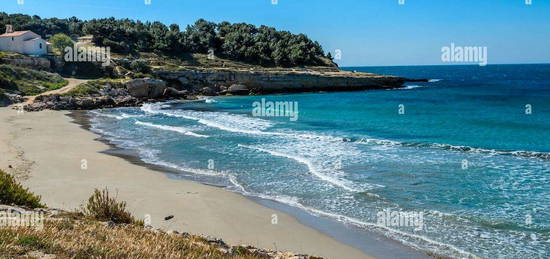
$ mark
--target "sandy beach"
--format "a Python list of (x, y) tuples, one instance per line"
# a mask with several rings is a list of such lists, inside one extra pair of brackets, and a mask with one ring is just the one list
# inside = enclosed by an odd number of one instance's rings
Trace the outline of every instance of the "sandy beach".
[[(121, 200), (126, 201), (129, 209), (138, 219), (150, 214), (152, 226), (159, 228), (204, 235), (220, 238), (231, 244), (249, 244), (258, 247), (303, 253), (331, 258), (373, 258), (318, 231), (303, 225), (294, 218), (278, 211), (262, 206), (238, 194), (216, 187), (188, 181), (171, 179), (162, 173), (101, 152), (111, 148), (106, 144), (96, 140), (98, 136), (72, 122), (68, 112), (48, 111), (18, 114), (15, 110), (0, 107), (0, 168), (17, 176), (20, 181), (33, 192), (42, 196), (42, 200), (50, 207), (71, 210), (79, 208), (91, 194), (95, 188), (107, 188)], [(277, 216), (277, 224), (272, 224), (273, 215)], [(175, 217), (167, 221), (163, 219), (171, 214)]]

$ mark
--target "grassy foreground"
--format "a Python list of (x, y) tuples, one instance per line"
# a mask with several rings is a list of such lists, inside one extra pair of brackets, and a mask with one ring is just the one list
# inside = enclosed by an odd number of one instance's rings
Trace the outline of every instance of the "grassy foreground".
[[(185, 233), (181, 234), (176, 232), (168, 233), (145, 226), (143, 221), (135, 219), (126, 209), (126, 203), (117, 200), (110, 196), (108, 190), (95, 190), (87, 202), (81, 209), (74, 212), (67, 212), (50, 209), (44, 209), (39, 197), (33, 194), (16, 182), (12, 176), (0, 170), (0, 205), (0, 223), (0, 258), (144, 258), (152, 258), (221, 259), (292, 258), (296, 259), (307, 258), (315, 258), (302, 255), (297, 255), (242, 246), (229, 246), (220, 240), (209, 240), (203, 237)], [(7, 219), (6, 212), (15, 209), (23, 214), (42, 212), (45, 216), (40, 226), (16, 226), (5, 224)]]
[(60, 258), (262, 258), (249, 253), (246, 249), (231, 251), (226, 251), (221, 246), (214, 244), (209, 244), (205, 238), (189, 235), (168, 234), (158, 231), (150, 230), (137, 225), (127, 224), (122, 225), (110, 224), (83, 218), (81, 214), (62, 214), (51, 218), (45, 222), (42, 231), (32, 227), (0, 228), (0, 255), (7, 257), (29, 256), (33, 254), (54, 255)]

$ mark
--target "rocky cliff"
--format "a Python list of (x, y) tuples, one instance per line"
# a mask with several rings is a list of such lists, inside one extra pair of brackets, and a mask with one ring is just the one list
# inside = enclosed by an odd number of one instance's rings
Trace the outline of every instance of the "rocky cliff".
[(153, 73), (155, 76), (166, 81), (174, 87), (195, 90), (205, 95), (228, 94), (257, 94), (324, 91), (346, 91), (395, 88), (401, 87), (409, 79), (391, 76), (385, 76), (367, 73), (357, 73), (341, 71), (339, 72), (289, 71), (279, 72), (269, 72), (214, 70), (184, 70), (176, 71), (160, 70)]
[(188, 70), (157, 70), (153, 72), (153, 78), (123, 79), (100, 80), (92, 81), (78, 87), (63, 95), (47, 95), (37, 97), (34, 103), (25, 106), (26, 111), (34, 111), (46, 109), (63, 110), (72, 110), (106, 108), (126, 106), (137, 106), (144, 102), (174, 99), (195, 99), (197, 95), (215, 96), (220, 95), (250, 95), (276, 93), (285, 93), (323, 91), (350, 91), (374, 89), (386, 89), (402, 87), (406, 81), (414, 81), (406, 78), (365, 73), (360, 73), (341, 71), (337, 72), (303, 71), (257, 71), (235, 70)]

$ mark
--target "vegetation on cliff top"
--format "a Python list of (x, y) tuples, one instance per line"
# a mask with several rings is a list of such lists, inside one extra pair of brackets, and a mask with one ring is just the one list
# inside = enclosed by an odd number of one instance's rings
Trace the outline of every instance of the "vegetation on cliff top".
[(0, 88), (12, 92), (19, 92), (23, 95), (36, 95), (46, 91), (58, 89), (68, 84), (69, 83), (58, 74), (34, 70), (16, 66), (4, 64), (0, 64)]
[(136, 54), (140, 52), (155, 52), (175, 56), (192, 53), (214, 54), (220, 57), (266, 66), (329, 66), (333, 65), (325, 55), (322, 48), (318, 42), (313, 41), (303, 34), (293, 34), (287, 31), (279, 31), (274, 28), (266, 26), (257, 27), (251, 24), (241, 23), (232, 24), (227, 22), (215, 23), (209, 22), (202, 19), (182, 30), (175, 24), (167, 26), (159, 22), (144, 22), (127, 19), (108, 18), (85, 21), (74, 17), (66, 19), (59, 19), (55, 18), (43, 19), (38, 16), (31, 16), (20, 14), (7, 14), (0, 11), (0, 29), (7, 24), (12, 24), (16, 30), (31, 30), (43, 36), (61, 33), (75, 37), (87, 35), (93, 35), (93, 42), (98, 46), (109, 46), (115, 52), (129, 54)]
[(91, 80), (87, 82), (78, 85), (72, 89), (62, 95), (74, 97), (88, 97), (100, 93), (101, 88), (105, 87), (106, 85), (110, 85), (115, 86), (121, 88), (124, 83), (128, 81), (127, 79), (99, 79), (95, 80)]

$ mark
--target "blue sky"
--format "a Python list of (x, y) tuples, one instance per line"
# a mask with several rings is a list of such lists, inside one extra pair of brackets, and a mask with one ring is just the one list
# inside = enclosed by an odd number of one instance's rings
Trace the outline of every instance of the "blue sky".
[(516, 63), (550, 63), (550, 0), (533, 0), (531, 5), (524, 4), (526, 0), (405, 0), (405, 5), (399, 5), (397, 0), (277, 0), (279, 4), (273, 5), (271, 0), (151, 0), (151, 5), (145, 5), (144, 0), (24, 0), (24, 5), (18, 5), (16, 0), (0, 0), (0, 12), (34, 14), (44, 17), (58, 17), (62, 18), (74, 16), (84, 19), (106, 17), (129, 18), (143, 20), (158, 20), (167, 24), (176, 23), (183, 27), (201, 18), (213, 21), (245, 22), (257, 25), (263, 24), (297, 33), (305, 33), (311, 38), (320, 42), (326, 51), (341, 50), (342, 59), (337, 61), (341, 66), (414, 65), (445, 64), (441, 60), (441, 48), (454, 43), (458, 46), (487, 46), (489, 64)]

